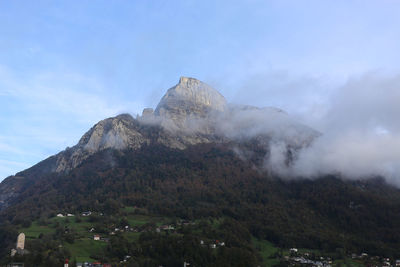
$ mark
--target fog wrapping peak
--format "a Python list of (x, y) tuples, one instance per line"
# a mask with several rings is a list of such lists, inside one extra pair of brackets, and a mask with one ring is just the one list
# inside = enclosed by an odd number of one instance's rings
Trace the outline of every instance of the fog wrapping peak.
[[(224, 97), (209, 86), (193, 78), (186, 78), (169, 90), (162, 99), (155, 112), (145, 108), (141, 121), (151, 123), (159, 123), (167, 129), (189, 133), (215, 134), (231, 140), (239, 141), (253, 138), (266, 137), (268, 141), (259, 143), (266, 146), (267, 153), (264, 160), (264, 168), (284, 178), (316, 178), (322, 175), (333, 174), (349, 179), (360, 179), (383, 176), (392, 184), (400, 185), (400, 120), (397, 116), (400, 112), (400, 77), (382, 77), (376, 74), (369, 74), (349, 81), (343, 86), (335, 90), (328, 100), (323, 114), (319, 115), (317, 121), (314, 116), (304, 117), (302, 121), (308, 121), (312, 128), (298, 121), (282, 110), (272, 107), (259, 108), (252, 106), (227, 104)], [(288, 149), (294, 149), (295, 155), (289, 165), (287, 157)], [(235, 149), (242, 158), (249, 153)]]
[(325, 114), (321, 116), (319, 120), (312, 123), (324, 134), (314, 141), (311, 146), (301, 151), (297, 160), (290, 170), (291, 175), (295, 176), (314, 177), (324, 174), (337, 173), (348, 179), (361, 179), (376, 176), (384, 176), (388, 182), (400, 186), (400, 76), (388, 77), (372, 73), (356, 79), (349, 80), (344, 86), (335, 90), (329, 101), (329, 106)]

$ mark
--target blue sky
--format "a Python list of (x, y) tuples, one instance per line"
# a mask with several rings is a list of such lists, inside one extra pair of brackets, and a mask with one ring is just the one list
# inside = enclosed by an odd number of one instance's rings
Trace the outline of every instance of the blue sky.
[(378, 73), (388, 76), (397, 76), (400, 66), (400, 2), (386, 0), (284, 1), (255, 0), (241, 1), (79, 1), (0, 1), (0, 180), (28, 167), (49, 156), (77, 143), (80, 137), (97, 121), (123, 112), (138, 113), (145, 107), (154, 107), (167, 89), (176, 84), (180, 76), (195, 77), (208, 83), (220, 91), (230, 102), (279, 107), (300, 118), (317, 117), (324, 112), (337, 88), (350, 88), (343, 85), (368, 73)]

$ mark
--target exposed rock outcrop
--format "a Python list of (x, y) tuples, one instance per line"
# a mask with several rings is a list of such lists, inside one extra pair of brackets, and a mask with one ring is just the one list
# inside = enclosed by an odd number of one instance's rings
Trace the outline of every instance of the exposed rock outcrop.
[(224, 97), (217, 91), (208, 85), (194, 78), (181, 77), (179, 83), (167, 91), (156, 108), (154, 114), (160, 118), (162, 126), (171, 130), (179, 130), (189, 132), (198, 132), (206, 134), (214, 133), (213, 132), (212, 126), (215, 116), (226, 111), (227, 109), (227, 103)]
[(57, 172), (64, 172), (76, 167), (91, 155), (99, 151), (107, 149), (115, 149), (119, 150), (128, 149), (138, 149), (145, 143), (149, 144), (150, 140), (141, 134), (138, 130), (139, 126), (137, 121), (133, 119), (131, 115), (123, 114), (116, 117), (103, 120), (98, 123), (87, 132), (80, 140), (77, 145), (72, 148), (68, 151), (58, 154), (58, 159), (54, 171)]

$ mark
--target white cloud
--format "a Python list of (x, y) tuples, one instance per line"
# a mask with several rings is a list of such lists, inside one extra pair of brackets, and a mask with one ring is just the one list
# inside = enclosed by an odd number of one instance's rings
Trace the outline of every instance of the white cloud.
[(316, 177), (323, 174), (340, 173), (344, 178), (357, 179), (367, 178), (378, 175), (383, 176), (390, 182), (400, 186), (400, 121), (398, 117), (400, 113), (400, 75), (390, 77), (376, 73), (369, 73), (360, 77), (349, 80), (345, 85), (335, 90), (334, 94), (329, 99), (329, 108), (326, 112), (318, 121), (314, 121), (316, 127), (323, 132), (323, 136), (317, 139), (312, 146), (302, 151), (291, 171), (293, 176)]
[[(369, 178), (373, 176), (384, 176), (390, 183), (400, 186), (400, 75), (389, 75), (376, 72), (371, 72), (356, 76), (341, 84), (337, 81), (333, 83), (329, 80), (323, 82), (321, 77), (314, 77), (294, 76), (283, 71), (262, 75), (258, 75), (249, 80), (238, 90), (236, 99), (263, 106), (272, 105), (291, 111), (291, 115), (324, 134), (316, 139), (311, 146), (301, 151), (293, 166), (288, 168), (286, 164), (285, 147), (282, 143), (270, 144), (270, 155), (265, 160), (267, 169), (286, 177), (300, 177), (315, 178), (328, 174), (339, 174), (343, 177), (350, 179), (358, 179)], [(265, 120), (258, 120), (256, 129), (276, 129), (274, 122), (261, 114)], [(287, 135), (288, 127), (282, 127), (278, 135), (283, 136)], [(256, 118), (253, 113), (249, 118), (245, 118), (246, 123)], [(239, 129), (243, 124), (238, 121)]]

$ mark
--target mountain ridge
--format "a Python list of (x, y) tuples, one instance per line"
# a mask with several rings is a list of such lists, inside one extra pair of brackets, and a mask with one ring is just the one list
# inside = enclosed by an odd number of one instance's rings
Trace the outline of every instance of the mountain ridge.
[[(102, 120), (97, 123), (83, 135), (77, 144), (58, 153), (25, 170), (7, 178), (0, 185), (0, 209), (8, 206), (8, 202), (12, 201), (27, 186), (40, 176), (52, 173), (66, 173), (77, 167), (92, 155), (107, 149), (123, 150), (127, 149), (134, 150), (140, 149), (144, 145), (154, 143), (161, 144), (174, 149), (185, 149), (189, 146), (205, 143), (225, 143), (234, 142), (239, 143), (254, 139), (260, 140), (259, 144), (266, 146), (271, 142), (283, 142), (292, 152), (310, 144), (314, 138), (318, 138), (318, 133), (312, 129), (294, 121), (282, 110), (274, 108), (259, 108), (251, 106), (230, 105), (221, 94), (210, 86), (194, 78), (181, 77), (178, 84), (170, 88), (161, 99), (155, 110), (148, 108), (144, 109), (142, 115), (135, 118), (128, 114), (122, 114)], [(285, 136), (284, 129), (292, 128), (290, 136)], [(265, 147), (265, 156), (269, 147)]]
[[(296, 153), (311, 144), (321, 134), (305, 125), (298, 123), (282, 110), (270, 107), (264, 108), (229, 104), (222, 98), (215, 102), (207, 98), (213, 95), (213, 89), (192, 78), (181, 79), (179, 84), (169, 89), (156, 109), (144, 109), (142, 115), (135, 118), (128, 114), (123, 114), (102, 120), (86, 132), (76, 145), (48, 158), (29, 168), (5, 179), (0, 186), (0, 236), (10, 236), (8, 229), (21, 230), (31, 223), (46, 222), (60, 212), (79, 215), (88, 210), (102, 215), (92, 218), (103, 222), (101, 227), (106, 235), (115, 229), (116, 224), (126, 226), (124, 208), (133, 207), (138, 214), (196, 221), (225, 220), (221, 237), (226, 243), (228, 258), (240, 251), (257, 262), (257, 252), (252, 242), (252, 237), (270, 241), (280, 248), (305, 247), (335, 253), (335, 257), (342, 257), (347, 253), (368, 251), (377, 255), (399, 256), (400, 238), (400, 190), (387, 184), (380, 178), (352, 181), (342, 179), (339, 175), (320, 176), (315, 179), (286, 179), (271, 171), (266, 163), (272, 155), (272, 146), (279, 145), (284, 156), (282, 165), (288, 167), (296, 158)], [(49, 238), (58, 243), (81, 241), (79, 236), (62, 228), (57, 228), (56, 233), (35, 241), (44, 244), (34, 251), (35, 255), (42, 255), (44, 247), (50, 244)], [(114, 251), (114, 247), (127, 242), (122, 236), (110, 235), (111, 245), (94, 257), (101, 260), (106, 254), (118, 263), (127, 253), (119, 254)], [(129, 254), (139, 261), (150, 256), (136, 246), (135, 240)], [(0, 240), (0, 257), (10, 253), (12, 237)], [(156, 233), (142, 233), (138, 240), (149, 240), (150, 245), (161, 236)], [(196, 235), (198, 245), (207, 227), (189, 234)], [(187, 88), (189, 83), (200, 87), (200, 93)], [(238, 239), (236, 235), (238, 231), (247, 233)], [(214, 232), (210, 232), (209, 238), (217, 239)], [(199, 229), (208, 223), (198, 223)], [(185, 229), (182, 238), (188, 237)], [(175, 93), (176, 89), (188, 91)], [(190, 244), (185, 249), (193, 250)], [(160, 264), (165, 264), (163, 259), (159, 259)], [(57, 260), (63, 261), (62, 254)]]

